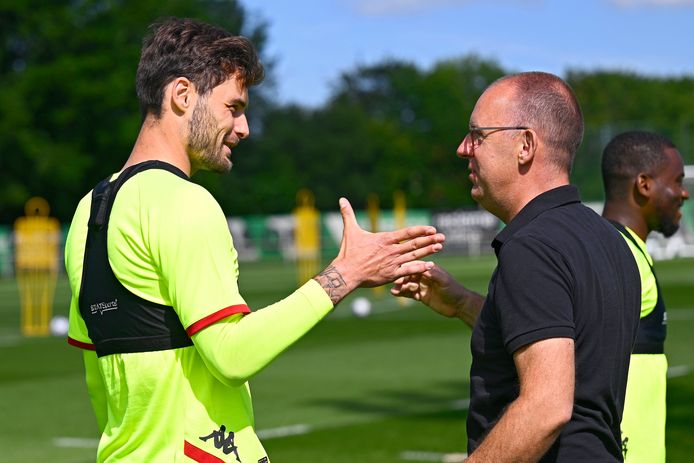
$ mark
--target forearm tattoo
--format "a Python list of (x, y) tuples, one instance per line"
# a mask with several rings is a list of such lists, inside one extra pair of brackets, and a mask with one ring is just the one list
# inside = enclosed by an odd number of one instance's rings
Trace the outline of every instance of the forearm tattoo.
[(323, 288), (329, 296), (334, 306), (347, 295), (347, 284), (338, 270), (333, 266), (329, 266), (313, 278), (323, 287)]

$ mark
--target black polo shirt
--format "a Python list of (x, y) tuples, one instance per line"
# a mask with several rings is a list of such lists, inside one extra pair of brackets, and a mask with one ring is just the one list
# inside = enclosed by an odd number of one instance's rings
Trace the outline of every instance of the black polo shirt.
[(472, 334), (471, 400), (467, 423), (469, 452), (474, 451), (508, 406), (519, 395), (519, 381), (512, 354), (521, 347), (543, 339), (565, 337), (575, 340), (575, 397), (572, 418), (541, 462), (599, 462), (622, 461), (620, 428), (630, 355), (638, 325), (640, 306), (640, 280), (636, 263), (625, 241), (610, 224), (589, 208), (581, 204), (577, 188), (567, 185), (546, 192), (536, 197), (500, 232), (492, 243), (498, 262), (489, 285), (487, 297)]

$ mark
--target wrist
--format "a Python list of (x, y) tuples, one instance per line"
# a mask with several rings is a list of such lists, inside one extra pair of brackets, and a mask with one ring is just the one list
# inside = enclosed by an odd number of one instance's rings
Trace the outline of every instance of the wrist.
[(474, 325), (486, 298), (475, 292), (462, 287), (461, 295), (457, 299), (458, 302), (455, 307), (456, 309), (456, 317), (472, 327)]
[(358, 286), (354, 281), (347, 269), (336, 259), (327, 267), (314, 278), (321, 286), (330, 298), (334, 306)]

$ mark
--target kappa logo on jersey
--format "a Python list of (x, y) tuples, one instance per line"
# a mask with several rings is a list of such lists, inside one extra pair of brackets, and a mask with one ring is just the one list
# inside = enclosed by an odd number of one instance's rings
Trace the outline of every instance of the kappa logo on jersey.
[(216, 449), (221, 449), (226, 456), (233, 453), (239, 463), (241, 462), (238, 452), (238, 448), (235, 444), (234, 439), (234, 432), (230, 431), (227, 435), (225, 425), (221, 425), (219, 430), (215, 430), (210, 435), (198, 438), (205, 442), (210, 439), (213, 439), (213, 443)]
[(90, 305), (90, 309), (92, 316), (99, 312), (99, 315), (103, 315), (103, 313), (109, 311), (118, 309), (118, 299), (114, 299), (116, 300), (105, 302), (101, 302), (94, 304)]
[(258, 463), (269, 463), (268, 457), (266, 457), (268, 456), (264, 457), (259, 460), (258, 459)]

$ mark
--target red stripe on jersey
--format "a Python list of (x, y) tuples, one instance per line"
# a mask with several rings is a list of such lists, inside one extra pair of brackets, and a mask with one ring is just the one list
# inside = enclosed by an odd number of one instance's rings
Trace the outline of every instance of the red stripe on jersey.
[(69, 344), (76, 347), (87, 350), (95, 350), (95, 348), (94, 344), (86, 343), (78, 341), (68, 336), (67, 340), (68, 344)]
[(199, 463), (224, 463), (223, 460), (213, 455), (208, 453), (201, 449), (191, 444), (187, 441), (184, 441), (184, 455)]
[(233, 305), (205, 317), (189, 326), (186, 331), (189, 336), (193, 335), (205, 328), (219, 321), (232, 315), (239, 314), (237, 313), (247, 314), (251, 312), (250, 308), (244, 304)]

